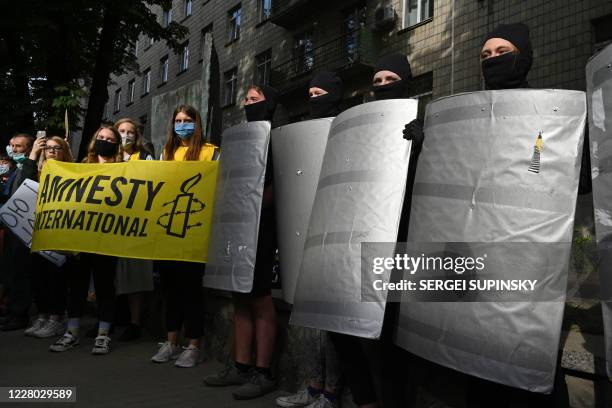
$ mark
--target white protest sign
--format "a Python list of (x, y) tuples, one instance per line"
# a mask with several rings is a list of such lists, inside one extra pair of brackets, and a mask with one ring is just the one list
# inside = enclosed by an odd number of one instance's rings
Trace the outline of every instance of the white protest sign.
[[(18, 189), (0, 209), (0, 221), (11, 229), (11, 231), (25, 243), (29, 247), (31, 248), (32, 234), (38, 189), (39, 184), (33, 180), (26, 179)], [(36, 252), (59, 267), (66, 262), (66, 257), (56, 252), (48, 251)]]

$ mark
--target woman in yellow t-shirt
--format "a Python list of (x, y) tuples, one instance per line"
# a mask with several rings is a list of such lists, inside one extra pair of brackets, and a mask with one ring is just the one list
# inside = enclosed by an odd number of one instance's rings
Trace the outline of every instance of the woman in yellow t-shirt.
[[(155, 261), (160, 274), (162, 291), (165, 298), (167, 341), (162, 344), (156, 355), (152, 357), (152, 362), (161, 363), (176, 359), (175, 365), (179, 367), (193, 367), (200, 361), (200, 339), (203, 333), (203, 296), (202, 281), (204, 269), (204, 265), (199, 263), (175, 261)], [(172, 117), (171, 128), (162, 155), (162, 160), (189, 161), (208, 161), (217, 160), (220, 151), (216, 146), (204, 142), (202, 126), (200, 115), (196, 109), (187, 105), (181, 105), (175, 109)], [(179, 356), (180, 348), (177, 343), (180, 326), (184, 326), (184, 334), (190, 343)]]

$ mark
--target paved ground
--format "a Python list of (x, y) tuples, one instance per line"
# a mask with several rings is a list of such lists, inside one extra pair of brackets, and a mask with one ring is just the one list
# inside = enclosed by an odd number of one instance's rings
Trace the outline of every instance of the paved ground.
[[(243, 408), (275, 407), (274, 400), (281, 392), (251, 401), (235, 401), (231, 395), (232, 387), (223, 389), (204, 387), (202, 381), (203, 377), (222, 368), (219, 363), (204, 362), (197, 367), (189, 369), (177, 368), (170, 364), (159, 365), (151, 363), (149, 359), (156, 350), (158, 344), (151, 338), (132, 343), (113, 342), (112, 352), (105, 356), (90, 355), (93, 339), (85, 339), (79, 348), (63, 353), (50, 353), (47, 346), (55, 340), (29, 338), (19, 332), (0, 332), (0, 386), (34, 385), (41, 386), (77, 386), (77, 404), (39, 403), (22, 403), (12, 405), (23, 408), (30, 406), (40, 408), (44, 406), (111, 407), (166, 407), (181, 408), (185, 407), (212, 408), (236, 407)], [(6, 403), (0, 403), (0, 408), (11, 406)]]

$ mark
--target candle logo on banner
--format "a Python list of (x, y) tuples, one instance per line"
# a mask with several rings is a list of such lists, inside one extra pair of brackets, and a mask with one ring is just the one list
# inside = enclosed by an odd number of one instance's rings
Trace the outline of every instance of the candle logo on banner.
[(542, 132), (540, 132), (536, 140), (530, 166), (529, 165), (528, 171), (535, 173), (540, 173), (540, 158), (541, 152), (543, 147)]
[[(190, 225), (189, 222), (190, 215), (203, 211), (206, 205), (189, 191), (201, 181), (202, 176), (199, 172), (198, 174), (184, 181), (180, 188), (181, 194), (178, 194), (174, 200), (164, 203), (162, 207), (172, 205), (171, 212), (162, 214), (158, 219), (157, 224), (166, 229), (166, 234), (177, 237), (184, 238), (188, 230), (192, 228), (204, 225), (200, 222)], [(167, 219), (167, 223), (164, 225), (162, 220)]]

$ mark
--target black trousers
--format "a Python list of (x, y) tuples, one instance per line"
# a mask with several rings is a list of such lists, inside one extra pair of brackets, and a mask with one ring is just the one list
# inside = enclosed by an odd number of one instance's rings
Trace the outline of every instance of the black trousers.
[(37, 309), (39, 314), (47, 314), (63, 316), (66, 310), (67, 298), (67, 279), (68, 271), (71, 265), (71, 261), (70, 257), (60, 268), (37, 254), (33, 254), (33, 284)]
[(179, 331), (184, 325), (184, 336), (190, 339), (198, 339), (203, 336), (204, 316), (204, 303), (202, 281), (205, 265), (198, 263), (174, 261), (156, 261), (156, 267), (160, 272), (161, 285), (166, 307), (166, 330), (170, 332)]
[(7, 230), (4, 236), (4, 244), (2, 260), (3, 280), (9, 296), (8, 311), (12, 316), (26, 317), (32, 302), (32, 266), (33, 256), (30, 252), (29, 248), (17, 237)]
[(114, 283), (117, 259), (116, 257), (94, 254), (90, 254), (82, 253), (79, 261), (74, 263), (73, 267), (69, 269), (68, 278), (68, 318), (74, 318), (81, 317), (86, 303), (90, 280), (90, 276), (93, 276), (98, 312), (98, 317), (100, 321), (111, 322), (114, 320), (115, 308), (115, 292)]

